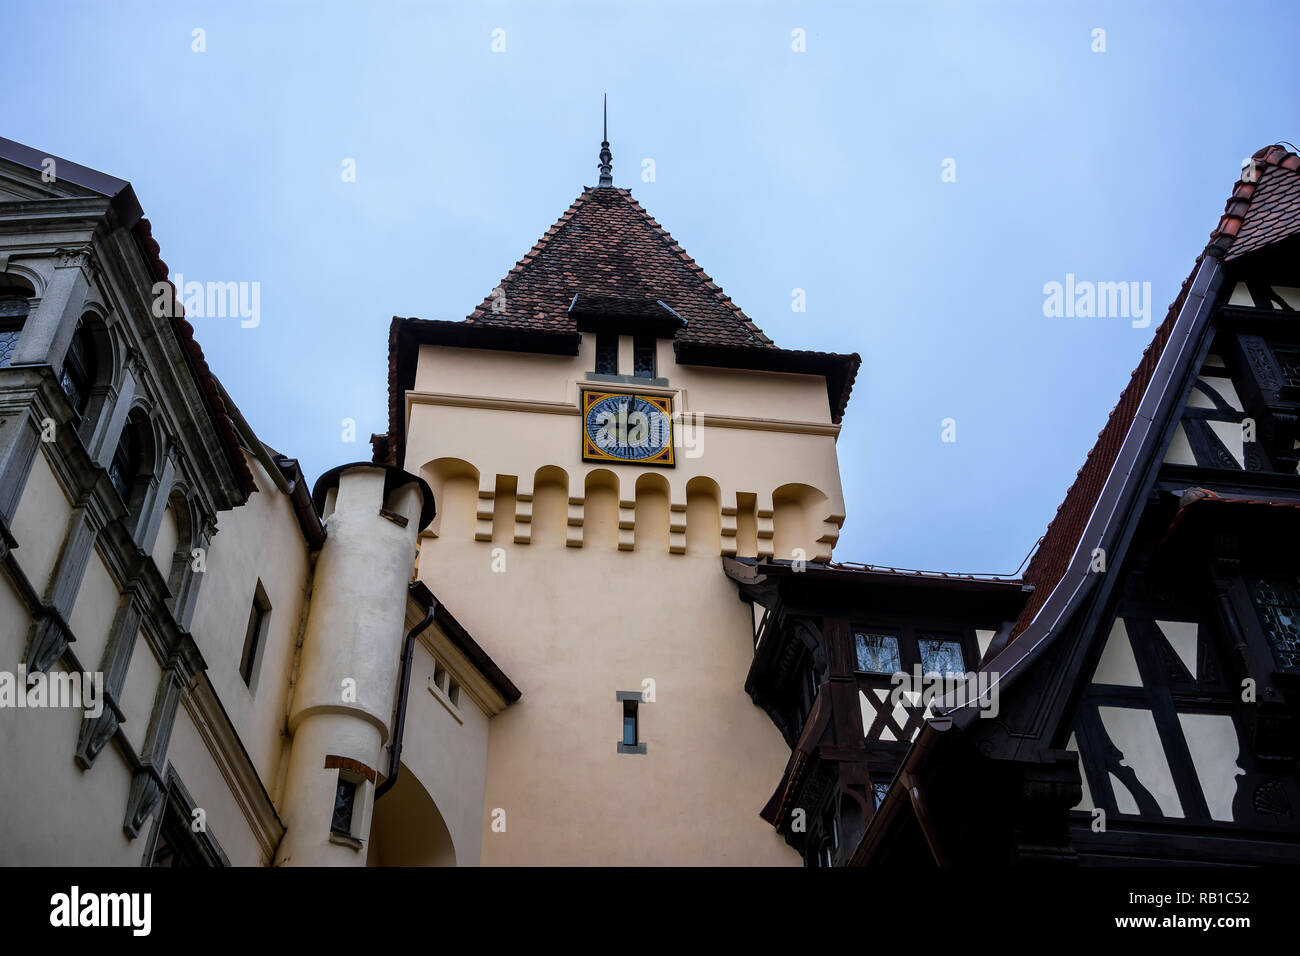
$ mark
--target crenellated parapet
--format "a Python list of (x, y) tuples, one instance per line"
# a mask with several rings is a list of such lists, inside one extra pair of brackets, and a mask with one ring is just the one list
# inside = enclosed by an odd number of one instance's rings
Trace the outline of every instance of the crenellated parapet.
[(699, 474), (684, 481), (672, 481), (661, 472), (593, 468), (573, 473), (555, 464), (520, 475), (482, 473), (471, 461), (440, 457), (418, 469), (440, 502), (439, 515), (425, 532), (424, 538), (575, 548), (611, 547), (621, 551), (657, 550), (679, 555), (688, 553), (751, 557), (803, 558), (813, 561), (829, 561), (844, 520), (842, 503), (810, 484), (788, 483), (766, 490), (723, 490), (715, 479)]

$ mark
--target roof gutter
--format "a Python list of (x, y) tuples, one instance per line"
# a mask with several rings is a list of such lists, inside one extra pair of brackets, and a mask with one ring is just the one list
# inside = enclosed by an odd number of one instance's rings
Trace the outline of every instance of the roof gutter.
[[(396, 784), (399, 772), (412, 665), (414, 644), (417, 637), (433, 623), (436, 610), (439, 606), (436, 599), (431, 598), (422, 621), (408, 631), (405, 639), (401, 665), (401, 674), (393, 737), (389, 748), (390, 752), (389, 770), (384, 782), (375, 789), (375, 802)], [(408, 588), (408, 592), (413, 592), (416, 587), (414, 583)]]

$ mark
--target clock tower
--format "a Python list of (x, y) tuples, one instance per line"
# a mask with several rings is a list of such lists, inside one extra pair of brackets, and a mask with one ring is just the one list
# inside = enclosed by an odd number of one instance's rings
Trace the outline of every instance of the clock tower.
[(723, 571), (724, 556), (828, 562), (845, 516), (835, 444), (860, 358), (778, 348), (613, 177), (608, 139), (602, 143), (600, 185), (586, 189), (463, 322), (394, 318), (390, 336), (390, 432), (375, 439), (376, 459), (426, 479), (438, 503), (438, 516), (420, 535), (416, 572), (519, 685), (523, 697), (491, 721), (483, 809), (483, 864), (800, 864), (800, 859), (758, 814), (791, 755), (781, 735), (743, 689), (755, 650), (755, 618)]

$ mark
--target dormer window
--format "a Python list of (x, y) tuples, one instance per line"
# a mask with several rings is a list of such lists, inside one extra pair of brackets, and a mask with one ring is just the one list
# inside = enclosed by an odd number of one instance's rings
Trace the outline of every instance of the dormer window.
[(614, 375), (618, 374), (618, 352), (619, 340), (617, 335), (609, 333), (598, 333), (596, 341), (596, 358), (594, 370), (596, 374)]
[(652, 379), (656, 377), (656, 338), (649, 336), (638, 336), (634, 338), (633, 371), (634, 377)]

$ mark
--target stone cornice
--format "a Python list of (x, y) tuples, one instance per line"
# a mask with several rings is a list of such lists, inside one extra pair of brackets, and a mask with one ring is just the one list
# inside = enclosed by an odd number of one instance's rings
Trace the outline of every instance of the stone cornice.
[(199, 673), (191, 681), (182, 695), (182, 702), (259, 844), (265, 866), (270, 864), (286, 828), (262, 782), (258, 773), (205, 673)]
[[(453, 393), (406, 391), (407, 418), (414, 405), (426, 405), (491, 409), (541, 414), (580, 415), (580, 406), (575, 402), (542, 401), (491, 396), (476, 396)], [(718, 427), (838, 437), (842, 426), (829, 423), (716, 414), (704, 412), (692, 412), (698, 427)], [(586, 383), (585, 387), (640, 394), (674, 394), (679, 390), (648, 386), (643, 388), (600, 383)]]

